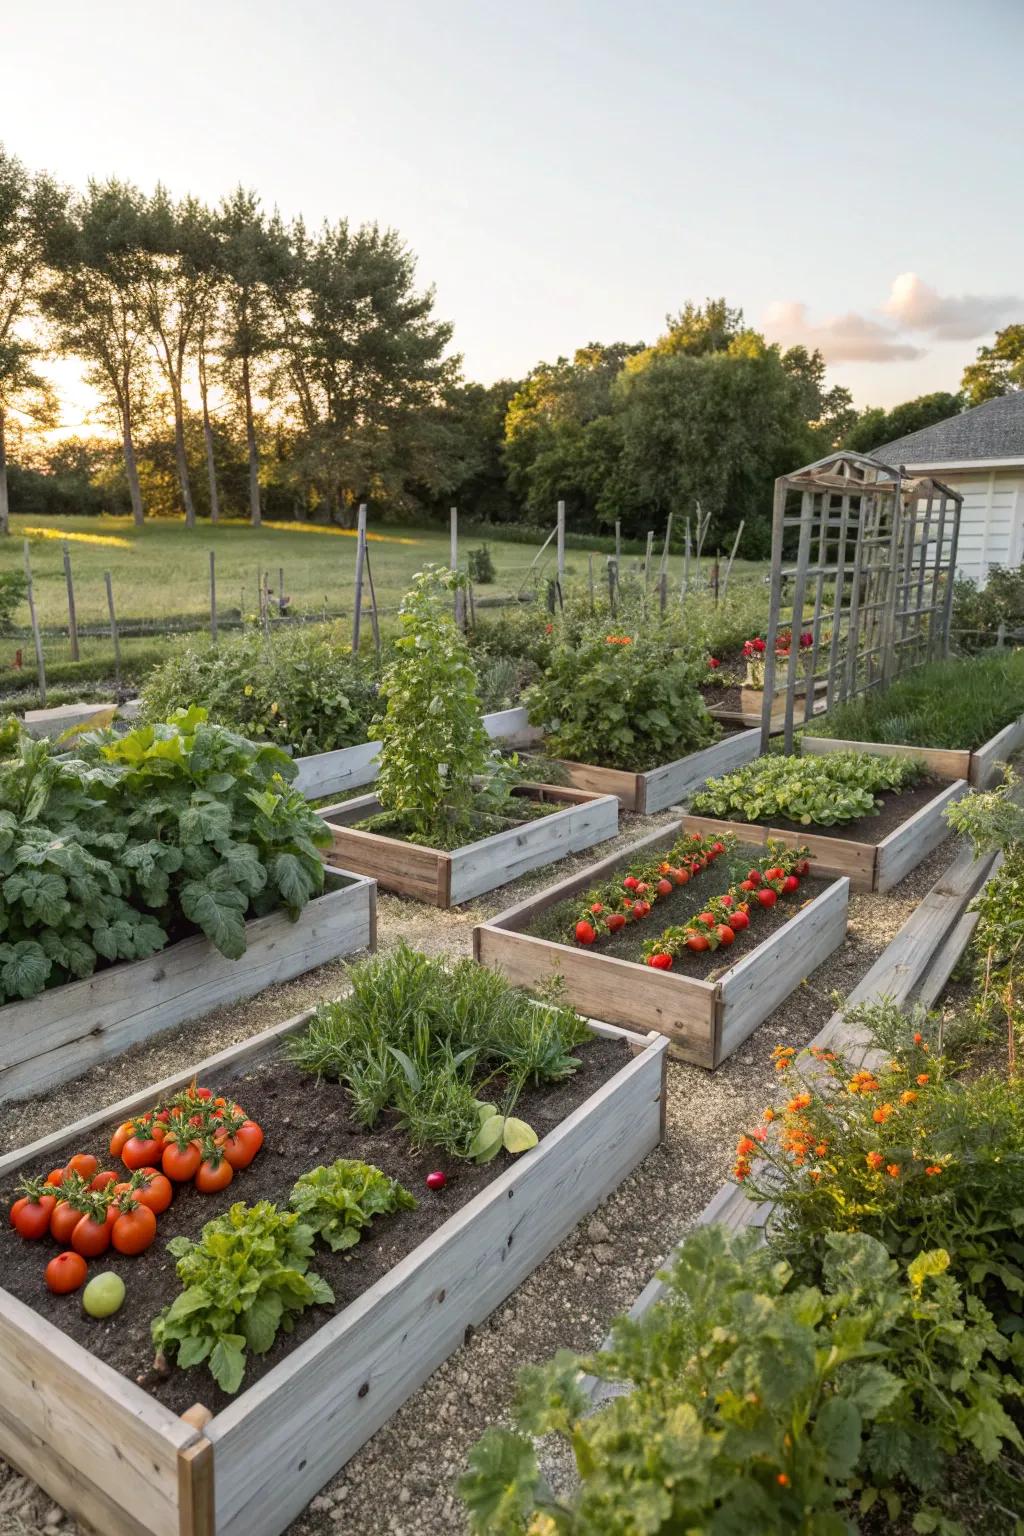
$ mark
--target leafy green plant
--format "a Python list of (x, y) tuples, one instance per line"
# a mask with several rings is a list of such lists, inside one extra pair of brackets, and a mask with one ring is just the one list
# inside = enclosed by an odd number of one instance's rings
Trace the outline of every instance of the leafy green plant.
[(996, 642), (1000, 624), (1011, 630), (1019, 630), (1024, 624), (1024, 567), (1012, 568), (993, 567), (989, 572), (984, 587), (980, 588), (970, 578), (958, 578), (954, 584), (951, 630), (958, 646), (968, 653), (982, 650)]
[(836, 707), (826, 716), (817, 718), (807, 727), (809, 734), (846, 740), (965, 750), (978, 748), (1024, 712), (1024, 651), (989, 654), (969, 660), (953, 659), (918, 668), (897, 679), (889, 688), (873, 690)]
[(200, 930), (226, 955), (236, 959), (245, 952), (245, 919), (282, 907), (294, 916), (324, 885), (319, 849), (330, 837), (319, 817), (288, 783), (297, 770), (279, 748), (255, 745), (206, 721), (204, 710), (192, 709), (163, 724), (145, 726), (120, 737), (108, 731), (79, 736), (67, 753), (21, 736), (14, 755), (0, 761), (0, 1000), (32, 996), (46, 986), (91, 975), (99, 962), (144, 958), (185, 933)]
[(26, 596), (27, 584), (23, 575), (17, 571), (0, 572), (0, 636), (9, 635), (15, 631), (14, 616), (17, 609)]
[(611, 767), (643, 771), (708, 744), (719, 732), (696, 685), (705, 678), (705, 662), (642, 632), (634, 634), (618, 628), (610, 632), (592, 630), (555, 647), (541, 680), (525, 695), (531, 723), (544, 728), (548, 750), (556, 756)]
[[(627, 1531), (663, 1536), (685, 1531), (842, 1536), (854, 1529), (853, 1513), (883, 1499), (893, 1519), (916, 1508), (924, 1531), (950, 1457), (966, 1447), (979, 1462), (994, 1463), (1004, 1447), (1020, 1448), (1020, 1436), (1003, 1403), (1010, 1389), (996, 1367), (1010, 1348), (982, 1308), (966, 1303), (942, 1251), (925, 1252), (898, 1266), (879, 1243), (864, 1234), (826, 1234), (820, 1286), (797, 1285), (787, 1264), (753, 1234), (708, 1225), (686, 1238), (668, 1278), (666, 1297), (638, 1321), (619, 1320), (609, 1348), (583, 1361), (566, 1353), (521, 1374), (512, 1430), (490, 1428), (474, 1450), (461, 1489), (473, 1531), (481, 1536), (598, 1536)], [(533, 1437), (557, 1435), (574, 1457), (578, 1484), (559, 1499), (540, 1474)], [(579, 1370), (632, 1387), (595, 1411), (579, 1381)]]
[(472, 549), (468, 552), (467, 565), (469, 580), (479, 585), (493, 584), (496, 572), (492, 555), (489, 546), (485, 543), (479, 547)]
[(334, 1251), (344, 1251), (356, 1245), (374, 1217), (405, 1209), (414, 1209), (417, 1202), (407, 1190), (376, 1167), (357, 1160), (340, 1158), (328, 1166), (320, 1166), (300, 1176), (292, 1188), (289, 1204), (303, 1222)]
[(709, 781), (690, 803), (697, 814), (747, 821), (783, 819), (806, 825), (835, 825), (878, 813), (876, 795), (882, 791), (901, 790), (914, 784), (923, 774), (922, 764), (912, 759), (879, 757), (852, 751), (840, 751), (819, 756), (791, 757), (767, 754), (733, 773)]
[(290, 749), (296, 756), (341, 748), (363, 742), (378, 707), (377, 680), (369, 664), (353, 656), (337, 625), (314, 625), (264, 636), (257, 628), (212, 643), (191, 638), (178, 644), (169, 657), (147, 675), (142, 691), (145, 719), (164, 721), (174, 710), (195, 705), (205, 708), (212, 719), (251, 738), (270, 741)]
[(198, 1243), (183, 1236), (172, 1238), (166, 1248), (177, 1260), (177, 1275), (185, 1289), (152, 1322), (152, 1337), (157, 1349), (186, 1369), (205, 1363), (222, 1391), (236, 1393), (245, 1374), (247, 1351), (262, 1355), (271, 1349), (279, 1331), (291, 1332), (297, 1316), (310, 1306), (331, 1303), (335, 1297), (328, 1283), (308, 1269), (313, 1254), (314, 1232), (295, 1212), (284, 1212), (266, 1200), (248, 1208), (241, 1201), (205, 1225)]
[(486, 1105), (507, 1117), (526, 1083), (556, 1082), (574, 1073), (579, 1062), (571, 1051), (589, 1036), (585, 1022), (570, 1009), (537, 1005), (497, 974), (464, 959), (450, 966), (403, 945), (351, 967), (351, 991), (342, 999), (320, 1007), (304, 1032), (289, 1040), (285, 1048), (290, 1059), (305, 1070), (344, 1082), (351, 1092), (354, 1114), (361, 1123), (372, 1127), (387, 1108), (396, 1111), (415, 1148), (438, 1147), (459, 1158), (471, 1156), (481, 1127), (481, 1097), (489, 1083), (501, 1086), (501, 1109)]

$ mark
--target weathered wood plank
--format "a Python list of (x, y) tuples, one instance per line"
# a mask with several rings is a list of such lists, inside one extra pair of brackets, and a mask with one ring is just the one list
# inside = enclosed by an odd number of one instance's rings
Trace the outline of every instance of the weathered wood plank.
[(308, 904), (295, 923), (282, 911), (246, 923), (248, 949), (240, 961), (226, 958), (203, 936), (186, 939), (147, 959), (112, 966), (91, 977), (0, 1008), (0, 1101), (28, 1097), (68, 1080), (136, 1043), (230, 1001), (251, 997), (271, 984), (294, 977), (330, 960), (372, 944), (374, 883), (329, 867), (327, 878), (337, 886)]
[(1000, 779), (999, 765), (1005, 762), (1024, 745), (1024, 715), (1007, 726), (972, 754), (968, 778), (972, 787), (984, 789), (989, 787)]
[(814, 860), (813, 870), (816, 875), (848, 877), (854, 889), (872, 889), (875, 859), (875, 845), (848, 840), (818, 836), (813, 834), (686, 814), (682, 820), (683, 830), (699, 832), (703, 835), (728, 834), (749, 845), (764, 846), (770, 838), (790, 848), (806, 846)]
[(679, 803), (703, 785), (707, 779), (730, 773), (754, 760), (760, 753), (760, 729), (751, 728), (726, 737), (706, 748), (670, 763), (650, 770), (643, 775), (643, 798), (639, 809), (645, 814), (653, 814)]
[(517, 878), (527, 872), (616, 836), (618, 828), (619, 805), (616, 797), (603, 795), (508, 831), (495, 835), (452, 853), (449, 893), (450, 904), (464, 902)]
[(720, 977), (720, 1026), (715, 1065), (727, 1058), (797, 986), (843, 942), (846, 933), (849, 881), (844, 878), (836, 880), (781, 927)]
[(891, 889), (952, 833), (944, 815), (946, 808), (969, 792), (967, 781), (961, 778), (955, 781), (878, 844), (875, 871), (875, 888), (881, 892)]
[(218, 1536), (276, 1536), (312, 1496), (460, 1343), (468, 1325), (479, 1325), (577, 1223), (619, 1184), (659, 1140), (664, 1041), (638, 1056), (544, 1140), (452, 1218), (385, 1277), (213, 1420), (205, 1431), (215, 1447)]
[(324, 818), (332, 835), (331, 856), (333, 861), (364, 875), (372, 876), (383, 889), (439, 906), (447, 905), (450, 854), (360, 829), (349, 824), (377, 814), (381, 808), (376, 796), (371, 794), (321, 809), (319, 814)]
[(134, 1535), (139, 1528), (153, 1536), (179, 1536), (178, 1497), (178, 1453), (199, 1440), (198, 1432), (6, 1291), (0, 1294), (0, 1449), (74, 1513), (79, 1499), (78, 1478), (85, 1480), (81, 1495), (83, 1517), (94, 1522), (104, 1517), (118, 1521), (108, 1528)]
[(212, 1444), (204, 1437), (195, 1444), (180, 1452), (178, 1460), (179, 1484), (179, 1536), (216, 1536), (216, 1525), (214, 1491), (214, 1465)]
[(801, 751), (814, 755), (822, 755), (837, 751), (850, 750), (884, 757), (913, 759), (924, 762), (930, 774), (939, 778), (954, 780), (967, 777), (972, 754), (968, 751), (918, 747), (893, 743), (877, 743), (818, 737), (805, 734), (800, 741)]
[(639, 812), (643, 798), (643, 775), (632, 771), (614, 769), (562, 759), (555, 759), (566, 775), (569, 784), (576, 788), (602, 795), (615, 795), (619, 800), (624, 811)]

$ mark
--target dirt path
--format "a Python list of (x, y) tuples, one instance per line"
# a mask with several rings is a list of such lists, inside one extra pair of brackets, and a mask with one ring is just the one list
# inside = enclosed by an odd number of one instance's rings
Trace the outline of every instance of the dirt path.
[[(585, 1352), (599, 1345), (613, 1316), (628, 1306), (728, 1173), (735, 1137), (767, 1101), (774, 1078), (770, 1054), (776, 1043), (806, 1044), (833, 1010), (832, 994), (845, 995), (874, 962), (956, 851), (948, 842), (888, 895), (853, 895), (846, 941), (716, 1073), (670, 1062), (666, 1140), (596, 1213), (581, 1225), (363, 1448), (290, 1527), (289, 1536), (437, 1536), (465, 1529), (454, 1488), (469, 1449), (488, 1424), (501, 1419), (521, 1365), (546, 1358), (561, 1346)], [(158, 1078), (183, 1060), (199, 1059), (339, 991), (346, 967), (337, 962), (185, 1027), (27, 1105), (0, 1107), (0, 1151), (22, 1144)], [(469, 954), (474, 923), (674, 818), (669, 813), (649, 818), (629, 817), (616, 841), (521, 880), (471, 907), (446, 913), (384, 895), (379, 902), (379, 944), (383, 948), (402, 939), (430, 953)], [(70, 1536), (78, 1528), (47, 1496), (0, 1462), (0, 1536)]]

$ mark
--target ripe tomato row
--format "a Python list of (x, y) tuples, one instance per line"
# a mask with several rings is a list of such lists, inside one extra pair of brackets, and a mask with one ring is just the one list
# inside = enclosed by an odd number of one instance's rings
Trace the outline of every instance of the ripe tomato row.
[(727, 843), (718, 838), (687, 834), (676, 843), (661, 860), (654, 864), (633, 867), (620, 883), (589, 893), (584, 899), (587, 907), (575, 924), (574, 937), (578, 944), (588, 948), (603, 934), (616, 934), (629, 923), (641, 921), (648, 916), (656, 902), (663, 899), (711, 866), (718, 857), (728, 851)]
[(697, 953), (731, 946), (739, 933), (749, 928), (751, 908), (772, 908), (782, 894), (791, 894), (799, 889), (802, 877), (809, 873), (810, 865), (802, 850), (781, 850), (771, 845), (770, 861), (764, 868), (753, 867), (735, 887), (708, 903), (708, 909), (698, 914), (683, 926), (667, 928), (659, 937), (645, 945), (645, 964), (660, 970), (670, 969), (676, 956), (685, 949)]
[(10, 1209), (9, 1222), (22, 1238), (33, 1242), (49, 1236), (67, 1250), (46, 1265), (45, 1282), (58, 1295), (77, 1290), (86, 1278), (86, 1261), (112, 1250), (134, 1256), (147, 1250), (156, 1237), (157, 1219), (172, 1203), (175, 1183), (192, 1182), (203, 1194), (219, 1191), (230, 1183), (236, 1170), (248, 1167), (263, 1143), (263, 1131), (238, 1105), (193, 1084), (169, 1102), (116, 1128), (108, 1146), (111, 1159), (119, 1158), (127, 1172), (126, 1178), (111, 1169), (100, 1169), (96, 1156), (79, 1152), (44, 1178), (26, 1179)]

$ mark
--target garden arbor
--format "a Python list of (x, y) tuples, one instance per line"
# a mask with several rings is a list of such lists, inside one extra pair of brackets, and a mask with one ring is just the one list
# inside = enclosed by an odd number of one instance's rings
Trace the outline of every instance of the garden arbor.
[(867, 455), (844, 450), (776, 480), (773, 513), (771, 590), (762, 714), (762, 749), (767, 748), (776, 694), (784, 694), (785, 751), (793, 750), (794, 724), (805, 724), (822, 705), (827, 709), (859, 693), (887, 684), (906, 669), (946, 656), (962, 496), (932, 477), (912, 477)]

